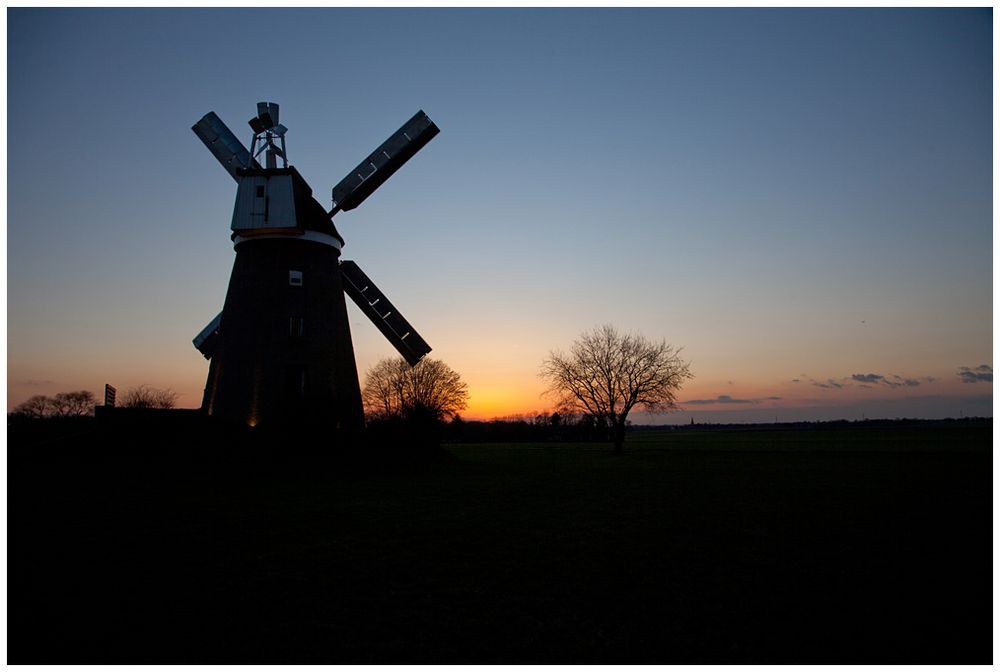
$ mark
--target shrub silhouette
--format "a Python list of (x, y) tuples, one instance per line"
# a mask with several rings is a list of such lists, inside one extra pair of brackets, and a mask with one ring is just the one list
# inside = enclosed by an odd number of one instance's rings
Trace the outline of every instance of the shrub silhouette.
[(168, 388), (163, 390), (145, 385), (140, 385), (127, 391), (118, 399), (118, 406), (123, 408), (144, 409), (167, 409), (174, 408), (179, 395)]

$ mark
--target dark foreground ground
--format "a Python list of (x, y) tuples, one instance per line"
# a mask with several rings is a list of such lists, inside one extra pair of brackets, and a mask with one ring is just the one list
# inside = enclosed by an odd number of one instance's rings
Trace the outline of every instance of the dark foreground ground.
[[(10, 663), (981, 663), (992, 663), (992, 426), (636, 433), (620, 458), (603, 445), (453, 445), (433, 463), (402, 469), (293, 463), (273, 467), (257, 456), (250, 467), (235, 457), (203, 458), (214, 449), (168, 433), (147, 441), (122, 433), (16, 445), (12, 434), (8, 460), (8, 638)], [(101, 458), (95, 442), (115, 453)]]

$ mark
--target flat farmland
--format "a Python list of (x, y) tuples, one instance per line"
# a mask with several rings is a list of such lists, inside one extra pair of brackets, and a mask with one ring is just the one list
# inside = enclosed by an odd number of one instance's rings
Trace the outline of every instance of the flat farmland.
[[(152, 458), (142, 437), (83, 437), (36, 454), (12, 444), (8, 479), (8, 638), (11, 663), (990, 663), (992, 659), (992, 424), (774, 429), (634, 431), (620, 457), (603, 444), (451, 444), (435, 460), (401, 469), (388, 464), (340, 468), (337, 462), (240, 465), (237, 450), (221, 460), (199, 460), (199, 443), (183, 436), (159, 437)], [(90, 455), (109, 441), (118, 442), (114, 459)]]

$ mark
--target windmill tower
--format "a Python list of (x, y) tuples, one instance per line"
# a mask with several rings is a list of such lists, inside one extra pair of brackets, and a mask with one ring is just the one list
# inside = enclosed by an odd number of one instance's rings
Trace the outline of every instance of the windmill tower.
[(223, 309), (193, 340), (195, 346), (210, 362), (202, 407), (208, 415), (251, 426), (322, 424), (349, 435), (364, 426), (361, 397), (344, 295), (348, 294), (411, 366), (432, 350), (354, 262), (339, 259), (345, 242), (331, 220), (338, 211), (354, 209), (440, 131), (421, 110), (333, 188), (333, 206), (329, 211), (316, 201), (308, 184), (288, 162), (285, 141), (286, 127), (280, 124), (278, 104), (264, 101), (257, 106), (258, 115), (248, 122), (254, 132), (249, 152), (213, 111), (207, 114), (191, 128), (238, 184), (231, 229), (236, 256)]

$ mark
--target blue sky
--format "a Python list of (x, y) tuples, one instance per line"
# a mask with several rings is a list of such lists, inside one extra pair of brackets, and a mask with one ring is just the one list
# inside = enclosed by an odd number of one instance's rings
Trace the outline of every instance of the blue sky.
[[(208, 365), (189, 341), (222, 306), (234, 255), (228, 232), (235, 186), (189, 129), (212, 109), (246, 142), (258, 99), (281, 103), (290, 159), (326, 204), (330, 188), (417, 109), (425, 109), (442, 133), (361, 207), (334, 220), (347, 242), (343, 257), (356, 260), (471, 388), (470, 414), (484, 417), (545, 408), (537, 366), (550, 349), (567, 347), (580, 332), (605, 321), (683, 346), (696, 376), (679, 396), (683, 400), (753, 399), (751, 414), (822, 417), (892, 407), (894, 415), (991, 414), (992, 382), (962, 382), (960, 367), (992, 366), (992, 10), (516, 9), (77, 10), (8, 8), (8, 407), (33, 394), (145, 383), (178, 390), (184, 406), (197, 406)], [(352, 329), (360, 371), (394, 350), (352, 305)], [(852, 376), (869, 374), (921, 381), (912, 388), (863, 386)], [(737, 416), (730, 402), (685, 407), (721, 419)]]

